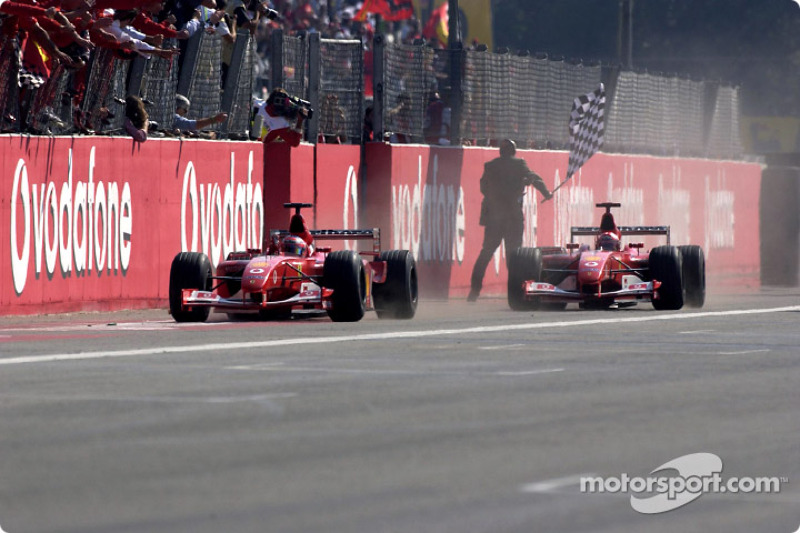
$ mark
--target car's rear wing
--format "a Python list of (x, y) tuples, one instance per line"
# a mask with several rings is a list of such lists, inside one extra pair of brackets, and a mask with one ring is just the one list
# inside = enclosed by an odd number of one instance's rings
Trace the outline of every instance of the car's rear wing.
[[(617, 226), (623, 236), (648, 235), (665, 235), (668, 246), (670, 243), (670, 226)], [(570, 241), (574, 241), (575, 236), (597, 236), (601, 231), (599, 227), (593, 227), (573, 226), (571, 229), (571, 236)]]
[[(351, 230), (347, 229), (335, 230), (310, 230), (311, 235), (317, 240), (367, 240), (371, 239), (373, 242), (373, 252), (377, 254), (381, 251), (380, 228), (374, 228), (372, 229), (355, 229)], [(273, 242), (277, 239), (280, 240), (284, 237), (290, 235), (290, 232), (286, 230), (271, 230), (270, 235)]]

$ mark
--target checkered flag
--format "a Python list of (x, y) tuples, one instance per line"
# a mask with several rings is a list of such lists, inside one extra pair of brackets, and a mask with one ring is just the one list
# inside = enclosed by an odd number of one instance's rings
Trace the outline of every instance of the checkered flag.
[(603, 144), (604, 136), (604, 111), (606, 100), (604, 86), (602, 82), (595, 91), (579, 96), (574, 100), (569, 122), (570, 150), (566, 179), (551, 192), (554, 192), (566, 183), (572, 176), (590, 157), (596, 153)]

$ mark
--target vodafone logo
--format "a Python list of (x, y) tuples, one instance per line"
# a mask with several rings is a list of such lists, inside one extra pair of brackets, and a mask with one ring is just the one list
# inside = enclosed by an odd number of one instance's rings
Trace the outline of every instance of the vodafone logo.
[(235, 178), (235, 168), (234, 153), (230, 154), (230, 170), (227, 183), (223, 186), (215, 182), (203, 183), (193, 163), (189, 162), (186, 167), (183, 176), (180, 226), (182, 251), (204, 252), (215, 266), (232, 251), (240, 251), (261, 246), (264, 230), (264, 209), (262, 188), (260, 184), (252, 182), (253, 168), (253, 153), (249, 152), (247, 179), (246, 183), (236, 183)]
[(115, 275), (127, 272), (130, 263), (133, 216), (131, 190), (128, 182), (94, 180), (95, 146), (90, 151), (87, 181), (74, 178), (73, 151), (69, 149), (67, 179), (59, 187), (51, 177), (44, 176), (37, 183), (29, 174), (26, 159), (18, 159), (13, 178), (10, 215), (11, 270), (14, 288), (19, 297), (27, 286), (31, 263), (37, 280), (44, 269), (49, 280), (58, 268), (64, 278), (74, 273), (78, 276), (93, 272)]
[(438, 155), (433, 155), (431, 179), (430, 183), (422, 183), (422, 158), (418, 157), (416, 183), (392, 186), (391, 206), (392, 220), (392, 242), (394, 248), (409, 249), (419, 261), (442, 262), (456, 261), (460, 264), (464, 260), (466, 216), (463, 186), (440, 184), (438, 176)]

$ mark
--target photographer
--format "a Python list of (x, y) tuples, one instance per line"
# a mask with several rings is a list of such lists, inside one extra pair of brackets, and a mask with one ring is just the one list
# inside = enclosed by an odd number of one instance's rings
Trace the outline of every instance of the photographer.
[[(312, 111), (309, 103), (291, 96), (283, 88), (276, 88), (270, 94), (266, 101), (256, 100), (253, 107), (257, 110), (257, 115), (261, 117), (266, 133), (263, 137), (263, 142), (268, 143), (280, 139), (294, 147), (298, 146), (303, 137), (303, 123), (305, 119), (310, 117)], [(295, 121), (293, 126), (291, 120)]]

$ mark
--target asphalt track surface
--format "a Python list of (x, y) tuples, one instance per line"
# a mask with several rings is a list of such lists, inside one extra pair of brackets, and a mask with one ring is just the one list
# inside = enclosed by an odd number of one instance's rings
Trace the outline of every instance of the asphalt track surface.
[[(379, 533), (386, 532), (485, 533), (670, 532), (796, 532), (800, 523), (800, 356), (800, 293), (795, 289), (709, 296), (705, 309), (658, 312), (647, 305), (621, 310), (513, 313), (502, 299), (482, 299), (477, 303), (423, 301), (413, 321), (378, 321), (373, 315), (356, 324), (333, 324), (323, 317), (272, 323), (224, 322), (219, 316), (202, 325), (175, 325), (164, 310), (103, 314), (0, 318), (0, 528), (7, 533), (226, 532)], [(631, 509), (631, 493), (593, 494), (580, 491), (580, 477), (644, 477), (672, 459), (701, 451), (721, 457), (724, 477), (777, 477), (780, 493), (707, 493), (677, 510), (643, 515)]]

